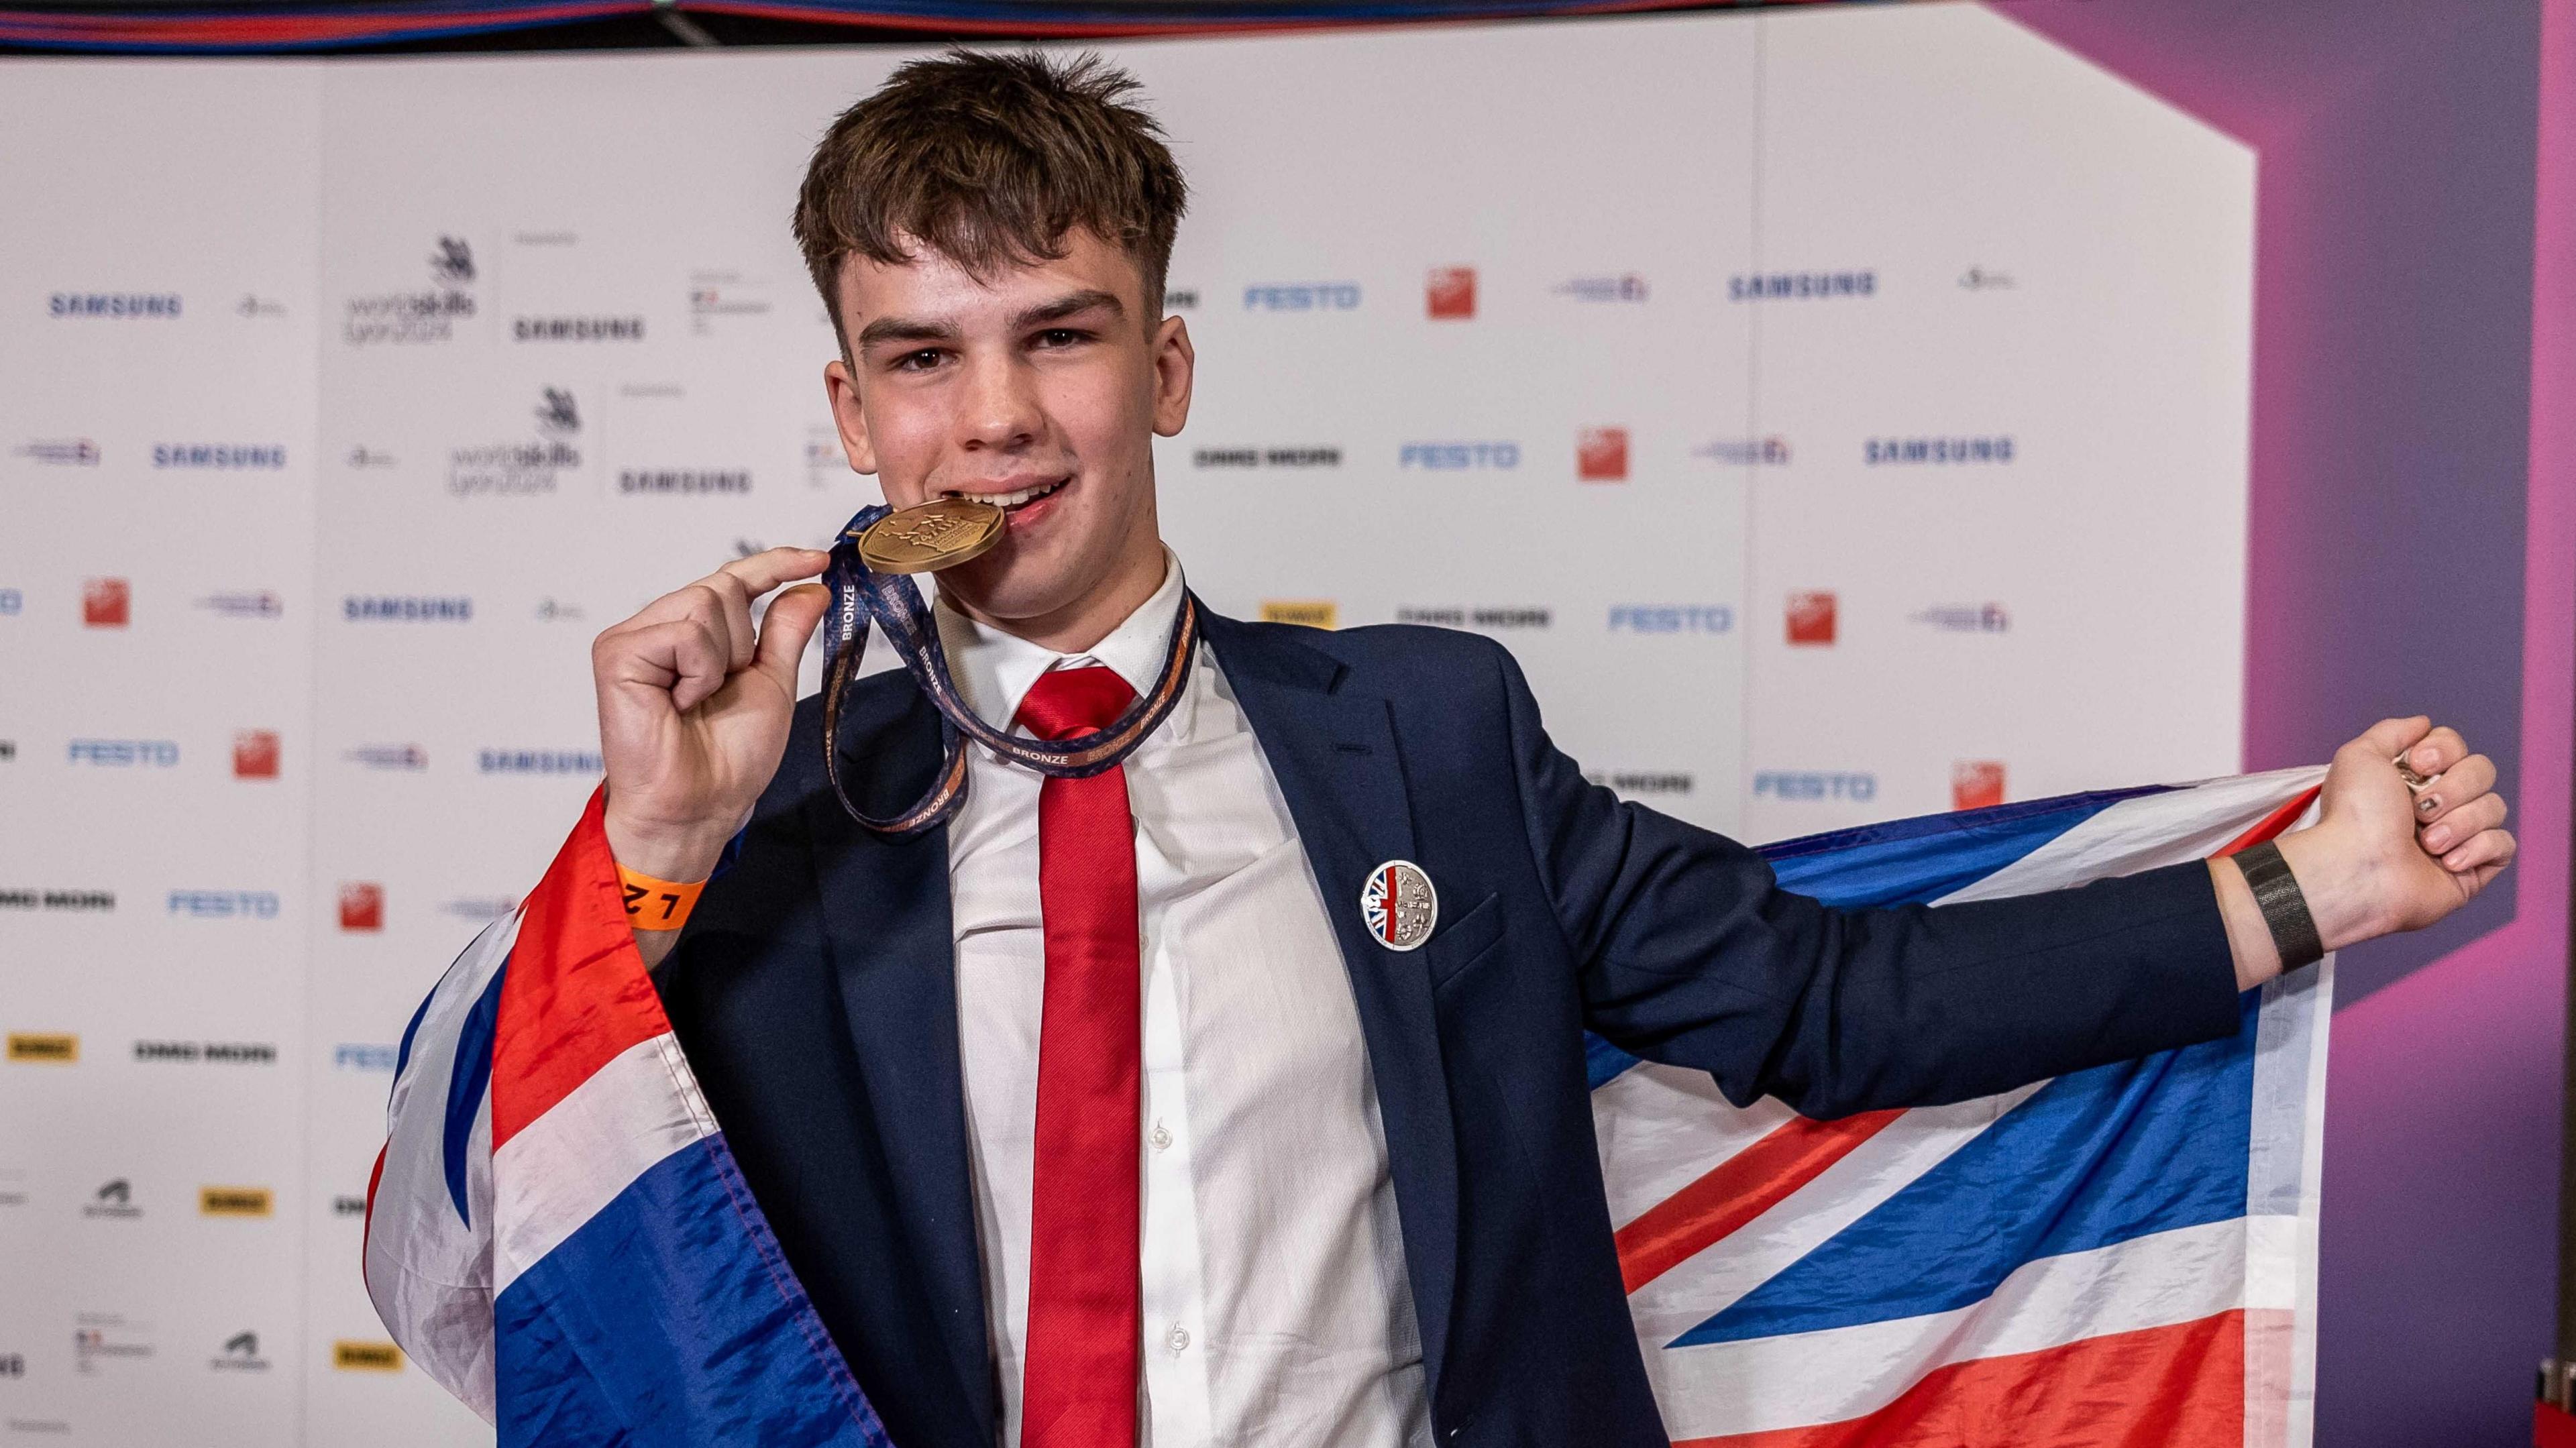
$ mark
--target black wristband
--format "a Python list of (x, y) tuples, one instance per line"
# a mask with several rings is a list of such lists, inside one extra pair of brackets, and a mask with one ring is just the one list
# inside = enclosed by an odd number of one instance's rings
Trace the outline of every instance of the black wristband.
[(2267, 841), (2239, 851), (2235, 857), (2270, 932), (2285, 972), (2319, 961), (2325, 952), (2298, 882), (2276, 844)]

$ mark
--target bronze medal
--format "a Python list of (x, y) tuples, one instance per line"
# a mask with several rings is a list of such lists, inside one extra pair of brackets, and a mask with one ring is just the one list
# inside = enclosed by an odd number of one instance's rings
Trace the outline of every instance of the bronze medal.
[(891, 574), (917, 574), (937, 571), (978, 558), (999, 542), (1005, 531), (1005, 511), (997, 505), (960, 498), (942, 498), (887, 514), (863, 530), (856, 541), (860, 557), (870, 570)]

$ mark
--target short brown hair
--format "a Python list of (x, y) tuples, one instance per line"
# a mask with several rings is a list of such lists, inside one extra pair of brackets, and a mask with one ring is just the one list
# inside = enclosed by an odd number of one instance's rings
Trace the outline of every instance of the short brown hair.
[(1090, 53), (1064, 60), (1038, 52), (986, 53), (952, 50), (936, 58), (910, 62), (840, 116), (818, 144), (799, 194), (793, 230), (837, 332), (842, 328), (837, 282), (842, 260), (852, 252), (891, 266), (916, 259), (899, 242), (909, 236), (976, 274), (1063, 256), (1065, 234), (1080, 225), (1133, 257), (1145, 281), (1146, 326), (1158, 319), (1173, 240), (1186, 202), (1186, 184), (1153, 116), (1124, 99), (1140, 87), (1132, 76)]

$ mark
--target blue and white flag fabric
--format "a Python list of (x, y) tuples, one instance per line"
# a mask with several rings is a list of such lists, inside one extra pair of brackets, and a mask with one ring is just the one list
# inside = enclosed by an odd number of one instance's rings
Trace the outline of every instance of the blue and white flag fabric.
[[(1809, 1122), (1774, 1102), (1732, 1108), (1708, 1078), (1590, 1043), (1596, 1131), (1639, 1343), (1674, 1443), (1694, 1448), (2303, 1447), (2310, 1440), (2316, 1200), (2330, 960), (2246, 994), (2236, 1036), (1954, 1105)], [(406, 1030), (369, 1212), (364, 1270), (377, 1310), (412, 1359), (519, 1445), (884, 1445), (887, 1438), (752, 1201), (633, 947), (596, 797), (534, 895), (465, 951)], [(2239, 849), (2292, 827), (2313, 809), (2322, 768), (2071, 797), (1864, 827), (1764, 848), (1783, 885), (1845, 907), (1981, 899), (2043, 891)]]

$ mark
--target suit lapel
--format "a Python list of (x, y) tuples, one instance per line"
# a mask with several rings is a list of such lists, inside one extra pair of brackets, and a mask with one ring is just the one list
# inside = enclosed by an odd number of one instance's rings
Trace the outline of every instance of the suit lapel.
[(1203, 611), (1204, 633), (1276, 776), (1318, 885), (1352, 982), (1387, 1141), (1430, 1391), (1436, 1402), (1455, 1286), (1459, 1202), (1456, 1152), (1427, 960), (1422, 954), (1388, 951), (1367, 931), (1358, 898), (1369, 872), (1388, 859), (1413, 859), (1415, 840), (1407, 783), (1385, 699), (1346, 689), (1343, 665), (1293, 639), (1292, 631), (1259, 629)]
[[(996, 1413), (965, 1121), (945, 826), (908, 841), (888, 841), (855, 825), (826, 786), (805, 801), (832, 964), (892, 1196), (957, 1379), (959, 1401), (978, 1417), (976, 1441), (994, 1441)], [(854, 689), (841, 738), (843, 777), (860, 807), (878, 818), (892, 815), (918, 798), (941, 764), (939, 716), (909, 677), (897, 671)]]

